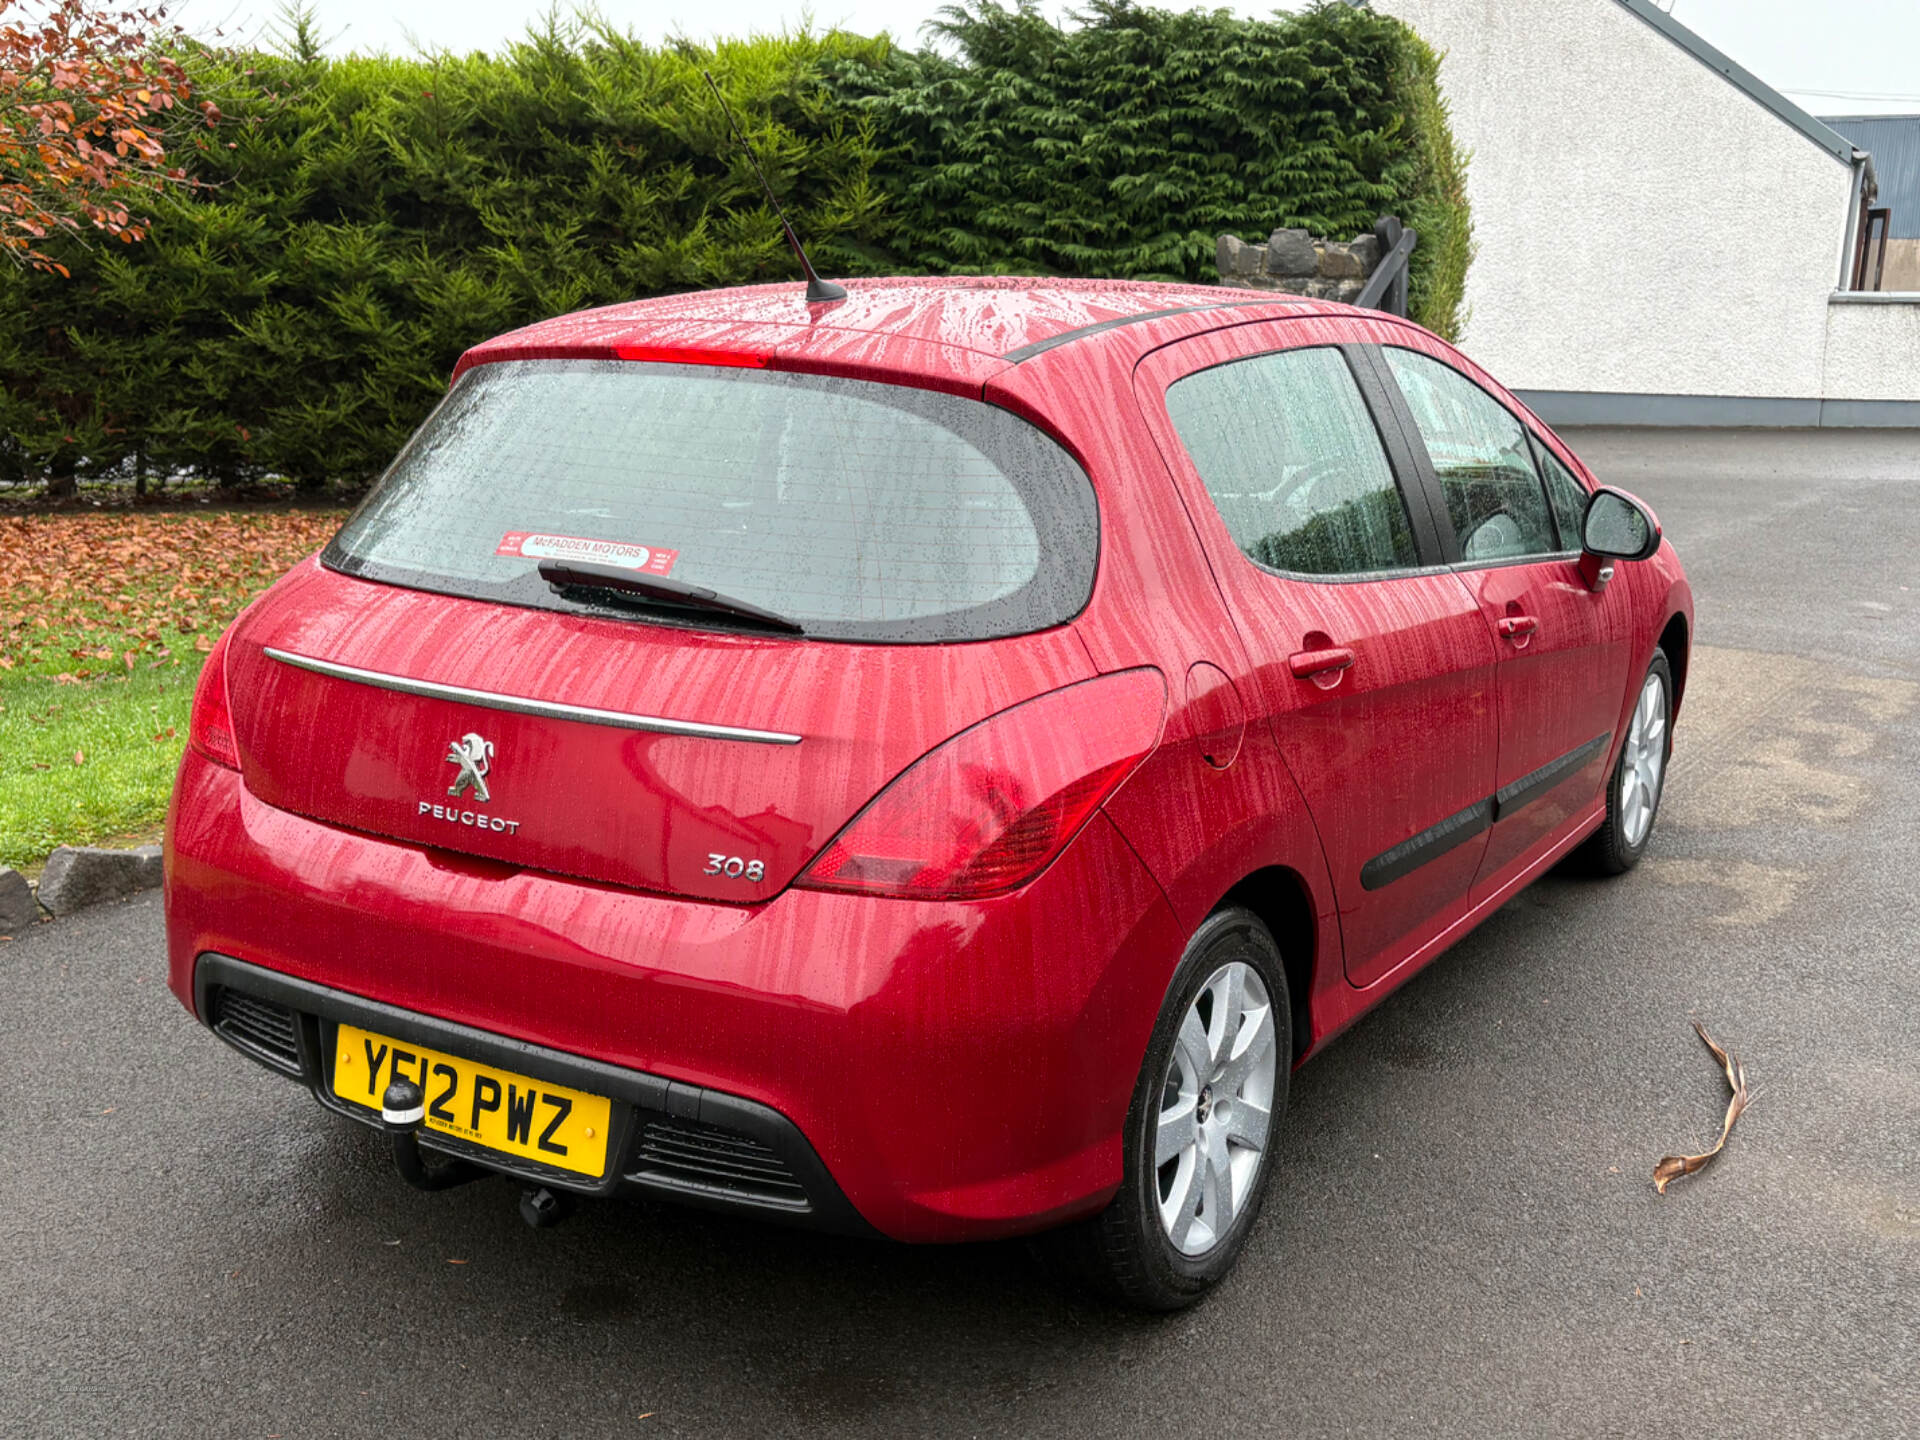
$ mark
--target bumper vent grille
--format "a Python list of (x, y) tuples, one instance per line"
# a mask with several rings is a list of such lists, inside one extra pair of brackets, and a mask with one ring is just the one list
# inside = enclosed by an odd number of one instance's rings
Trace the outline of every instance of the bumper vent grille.
[(282, 1006), (235, 990), (220, 988), (214, 992), (212, 1003), (212, 1028), (225, 1039), (263, 1062), (290, 1075), (298, 1076), (302, 1073), (294, 1013)]
[(663, 1117), (645, 1122), (632, 1178), (798, 1212), (811, 1209), (802, 1182), (772, 1148), (749, 1136), (694, 1119)]

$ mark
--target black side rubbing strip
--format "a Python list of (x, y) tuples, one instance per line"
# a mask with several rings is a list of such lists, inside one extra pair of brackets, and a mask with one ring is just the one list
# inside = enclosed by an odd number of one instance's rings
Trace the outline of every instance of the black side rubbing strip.
[(1016, 365), (1058, 346), (1109, 330), (1164, 317), (1218, 309), (1277, 304), (1299, 303), (1305, 298), (1277, 292), (1272, 299), (1226, 302), (1209, 302), (1187, 306), (1151, 310), (1128, 316), (1123, 316), (1066, 331), (1005, 353), (1001, 358)]
[(1503, 787), (1493, 796), (1493, 819), (1498, 822), (1534, 800), (1540, 798), (1556, 785), (1582, 768), (1597, 754), (1605, 751), (1613, 736), (1609, 733), (1601, 735)]
[(1382, 888), (1488, 829), (1492, 821), (1493, 800), (1479, 801), (1391, 848), (1363, 865), (1360, 872), (1361, 885), (1368, 891)]
[(1540, 797), (1583, 767), (1611, 744), (1611, 732), (1593, 739), (1509, 784), (1487, 799), (1478, 802), (1424, 830), (1366, 862), (1359, 873), (1364, 890), (1377, 890), (1444, 854)]

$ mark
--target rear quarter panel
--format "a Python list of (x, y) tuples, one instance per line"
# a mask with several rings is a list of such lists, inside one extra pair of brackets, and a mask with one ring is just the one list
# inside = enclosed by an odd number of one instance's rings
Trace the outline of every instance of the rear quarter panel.
[[(1296, 877), (1316, 918), (1313, 937), (1278, 936), (1283, 949), (1313, 945), (1314, 987), (1341, 982), (1341, 960), (1332, 891), (1317, 833), (1266, 727), (1246, 724), (1243, 697), (1189, 692), (1186, 676), (1196, 662), (1216, 666), (1235, 682), (1246, 673), (1247, 661), (1194, 529), (1132, 395), (1133, 371), (1138, 351), (1093, 339), (1056, 348), (993, 378), (985, 397), (1032, 419), (1062, 440), (1093, 476), (1101, 508), (1101, 558), (1092, 600), (1076, 625), (1096, 669), (1104, 673), (1140, 665), (1157, 666), (1168, 679), (1170, 714), (1162, 745), (1107, 805), (1107, 812), (1167, 894), (1182, 934), (1191, 934), (1237, 883), (1258, 871), (1277, 869)], [(1232, 763), (1221, 769), (1208, 762), (1237, 708), (1244, 728)], [(1165, 977), (1141, 1003), (1156, 1011), (1179, 955), (1165, 956)]]

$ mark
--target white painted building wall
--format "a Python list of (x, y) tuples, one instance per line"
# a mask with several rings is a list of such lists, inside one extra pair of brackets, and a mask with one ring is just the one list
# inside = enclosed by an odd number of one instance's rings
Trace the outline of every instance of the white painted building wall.
[(1374, 0), (1375, 8), (1405, 20), (1444, 56), (1441, 77), (1457, 140), (1471, 153), (1466, 181), (1479, 251), (1467, 278), (1464, 349), (1511, 387), (1524, 391), (1732, 397), (1920, 399), (1920, 352), (1910, 350), (1914, 315), (1829, 305), (1851, 251), (1849, 225), (1856, 171), (1615, 0)]
[(1913, 397), (1920, 379), (1920, 294), (1894, 297), (1887, 292), (1862, 292), (1856, 295), (1837, 297), (1829, 307), (1823, 394), (1830, 399), (1905, 400)]

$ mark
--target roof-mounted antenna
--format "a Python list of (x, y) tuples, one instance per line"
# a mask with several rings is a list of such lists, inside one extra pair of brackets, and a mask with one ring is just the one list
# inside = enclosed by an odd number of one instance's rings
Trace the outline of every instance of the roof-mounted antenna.
[(806, 303), (827, 303), (844, 300), (848, 294), (843, 286), (822, 279), (815, 270), (798, 237), (781, 208), (753, 149), (738, 126), (710, 71), (703, 70), (703, 76), (719, 102), (733, 135), (745, 152), (781, 225), (787, 239), (797, 257), (806, 277)]

